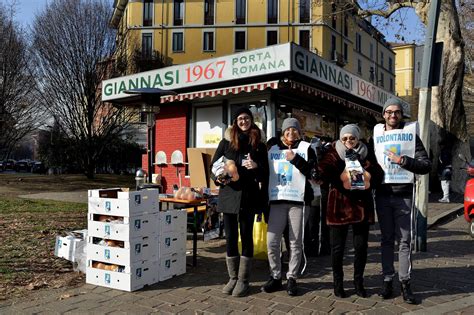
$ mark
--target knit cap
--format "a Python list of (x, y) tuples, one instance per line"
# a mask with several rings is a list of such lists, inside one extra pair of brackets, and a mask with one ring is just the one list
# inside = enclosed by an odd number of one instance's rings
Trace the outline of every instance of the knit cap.
[(299, 122), (296, 118), (287, 118), (283, 121), (281, 131), (282, 129), (282, 133), (287, 129), (291, 127), (295, 128), (299, 132), (300, 136), (302, 134), (301, 130), (301, 126)]
[(384, 104), (383, 108), (382, 113), (385, 113), (385, 111), (388, 106), (395, 105), (399, 107), (403, 115), (403, 104), (401, 100), (397, 98), (393, 97), (390, 97)]
[(340, 134), (340, 139), (342, 139), (343, 135), (346, 134), (351, 134), (358, 139), (360, 139), (360, 128), (355, 124), (347, 124), (341, 129)]
[(245, 113), (246, 114), (250, 116), (253, 122), (253, 115), (252, 113), (248, 108), (244, 107), (240, 107), (234, 114), (232, 117), (232, 121), (235, 121), (240, 115)]

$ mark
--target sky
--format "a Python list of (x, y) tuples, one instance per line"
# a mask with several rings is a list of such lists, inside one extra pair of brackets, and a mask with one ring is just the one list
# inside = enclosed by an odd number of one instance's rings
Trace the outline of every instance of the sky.
[[(412, 43), (423, 44), (424, 38), (424, 28), (413, 9), (403, 9), (393, 15), (391, 20), (387, 26), (385, 22), (377, 22), (375, 18), (372, 23), (386, 36), (386, 40), (390, 42), (401, 42)], [(48, 0), (0, 0), (2, 4), (17, 3), (15, 8), (16, 14), (15, 19), (26, 27), (30, 25), (36, 13), (44, 8)], [(402, 21), (402, 26), (399, 25)]]

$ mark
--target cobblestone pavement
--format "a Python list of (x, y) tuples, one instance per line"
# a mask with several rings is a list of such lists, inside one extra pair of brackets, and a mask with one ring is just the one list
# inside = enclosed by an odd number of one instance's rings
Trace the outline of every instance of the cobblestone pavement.
[[(369, 251), (365, 282), (369, 294), (369, 298), (360, 298), (355, 295), (352, 283), (352, 270), (353, 252), (349, 244), (344, 266), (346, 276), (344, 285), (350, 296), (344, 299), (335, 297), (333, 293), (330, 260), (328, 256), (309, 258), (306, 273), (298, 280), (299, 294), (295, 297), (289, 297), (285, 291), (269, 294), (260, 292), (260, 287), (267, 280), (268, 274), (267, 262), (259, 260), (255, 262), (251, 279), (251, 294), (243, 298), (230, 297), (221, 293), (222, 286), (227, 280), (225, 261), (225, 240), (217, 240), (206, 242), (198, 241), (198, 267), (187, 267), (187, 273), (136, 292), (129, 293), (86, 284), (78, 288), (39, 291), (25, 299), (0, 301), (0, 314), (139, 314), (162, 313), (199, 314), (243, 314), (247, 313), (270, 314), (290, 313), (297, 314), (339, 314), (343, 313), (356, 314), (387, 314), (411, 312), (421, 314), (474, 314), (474, 253), (472, 246), (474, 241), (467, 233), (467, 224), (461, 216), (448, 223), (432, 226), (428, 231), (428, 251), (413, 254), (413, 289), (422, 303), (415, 305), (408, 305), (401, 299), (398, 282), (395, 288), (395, 299), (383, 300), (376, 295), (381, 284), (379, 242), (380, 233), (375, 226), (370, 230)], [(449, 204), (429, 203), (430, 216), (440, 218), (461, 208), (461, 203)], [(189, 264), (192, 257), (187, 257)]]

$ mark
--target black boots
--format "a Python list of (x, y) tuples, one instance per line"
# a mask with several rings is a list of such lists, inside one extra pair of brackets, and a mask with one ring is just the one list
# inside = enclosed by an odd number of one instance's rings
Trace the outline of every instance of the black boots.
[(265, 283), (265, 285), (261, 287), (261, 290), (262, 292), (271, 293), (278, 291), (282, 289), (282, 279), (276, 279), (272, 277)]
[(334, 295), (337, 297), (342, 298), (346, 298), (347, 296), (345, 291), (343, 287), (343, 280), (334, 280)]
[(379, 294), (383, 299), (388, 299), (392, 297), (393, 293), (393, 281), (391, 280), (389, 281), (383, 281), (383, 285), (382, 290)]
[(357, 295), (360, 297), (365, 298), (367, 297), (367, 293), (365, 289), (363, 284), (363, 280), (361, 279), (357, 279), (359, 280), (354, 280), (354, 286), (356, 295)]
[(409, 304), (416, 304), (416, 300), (411, 289), (410, 284), (410, 280), (405, 280), (401, 281), (401, 290), (404, 301)]
[(289, 278), (287, 282), (287, 294), (290, 296), (296, 296), (297, 294), (297, 287), (296, 280), (293, 278)]

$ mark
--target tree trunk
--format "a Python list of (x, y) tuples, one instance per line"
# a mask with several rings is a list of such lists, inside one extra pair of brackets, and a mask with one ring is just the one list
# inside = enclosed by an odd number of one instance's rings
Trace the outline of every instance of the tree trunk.
[(453, 175), (451, 189), (459, 193), (463, 192), (466, 178), (465, 172), (460, 169), (463, 162), (458, 158), (458, 154), (461, 153), (470, 158), (469, 146), (466, 121), (466, 117), (462, 98), (462, 94), (464, 71), (464, 43), (461, 36), (459, 20), (454, 1), (448, 0), (442, 0), (437, 35), (437, 42), (443, 42), (443, 49), (442, 64), (443, 66), (442, 85), (433, 89), (432, 93), (431, 132), (430, 144), (432, 156), (436, 158), (433, 162), (434, 166), (432, 174), (432, 183), (439, 183), (436, 174), (437, 169), (440, 143), (445, 143), (451, 150), (453, 163)]

